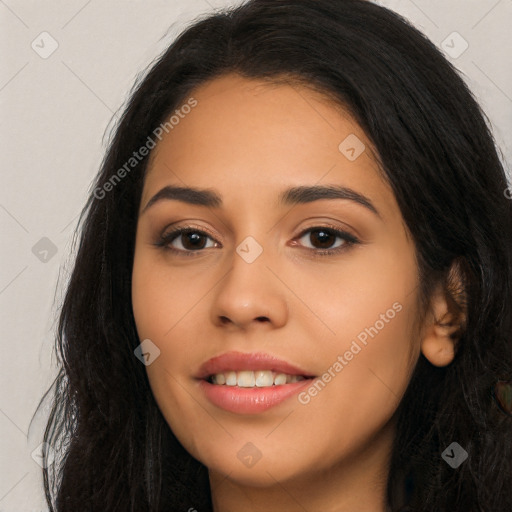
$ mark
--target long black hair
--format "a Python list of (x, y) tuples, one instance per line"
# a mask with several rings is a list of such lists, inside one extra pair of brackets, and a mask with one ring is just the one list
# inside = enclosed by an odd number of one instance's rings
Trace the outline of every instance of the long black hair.
[[(377, 150), (382, 173), (391, 186), (417, 250), (424, 299), (439, 282), (467, 317), (454, 360), (448, 367), (436, 368), (421, 355), (397, 412), (398, 422), (387, 486), (387, 499), (390, 510), (457, 511), (501, 512), (512, 509), (512, 420), (498, 409), (490, 394), (496, 381), (512, 377), (512, 201), (506, 198), (507, 180), (488, 121), (458, 72), (426, 37), (394, 12), (364, 0), (254, 0), (197, 20), (178, 37), (137, 84), (119, 122), (80, 220), (78, 252), (60, 314), (56, 348), (62, 367), (53, 387), (53, 407), (43, 439), (58, 453), (57, 461), (44, 472), (45, 493), (51, 512), (212, 510), (207, 468), (184, 450), (167, 425), (151, 393), (145, 368), (134, 355), (138, 340), (131, 304), (131, 278), (138, 208), (149, 155), (130, 167), (125, 165), (173, 112), (188, 101), (195, 87), (232, 72), (251, 79), (307, 85), (348, 110)], [(440, 455), (454, 441), (467, 451), (468, 459), (454, 470)], [(454, 268), (465, 289), (454, 290), (452, 277)]]

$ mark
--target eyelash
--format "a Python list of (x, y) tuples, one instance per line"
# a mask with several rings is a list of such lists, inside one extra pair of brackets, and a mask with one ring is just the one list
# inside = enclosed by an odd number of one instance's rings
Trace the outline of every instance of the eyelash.
[[(332, 226), (315, 226), (304, 230), (297, 236), (295, 240), (303, 237), (307, 233), (315, 231), (326, 231), (330, 234), (334, 235), (338, 238), (342, 238), (346, 243), (334, 249), (319, 250), (307, 248), (305, 249), (312, 252), (314, 257), (335, 256), (349, 249), (355, 245), (361, 243), (359, 239), (349, 233), (340, 230)], [(198, 256), (204, 249), (199, 249), (194, 251), (190, 250), (176, 249), (168, 245), (182, 234), (191, 233), (199, 234), (203, 236), (205, 235), (213, 240), (215, 240), (212, 234), (203, 229), (199, 229), (191, 225), (187, 225), (175, 229), (168, 233), (162, 235), (154, 245), (165, 250), (181, 256), (192, 257)]]

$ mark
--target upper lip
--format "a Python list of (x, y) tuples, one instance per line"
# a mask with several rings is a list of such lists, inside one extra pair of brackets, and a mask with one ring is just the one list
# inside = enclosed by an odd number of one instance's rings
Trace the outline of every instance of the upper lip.
[(255, 371), (259, 370), (274, 371), (278, 373), (308, 377), (315, 377), (299, 367), (298, 367), (276, 357), (265, 353), (246, 353), (232, 351), (214, 357), (202, 364), (197, 375), (197, 379), (205, 379), (213, 375), (229, 371), (241, 371), (248, 370)]

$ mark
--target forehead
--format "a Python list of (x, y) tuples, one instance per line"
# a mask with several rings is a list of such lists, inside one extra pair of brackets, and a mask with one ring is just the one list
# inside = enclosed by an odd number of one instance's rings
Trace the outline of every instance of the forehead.
[(231, 74), (213, 80), (198, 87), (184, 99), (183, 104), (193, 98), (197, 104), (191, 109), (184, 109), (154, 150), (146, 176), (142, 204), (160, 188), (172, 183), (178, 185), (189, 185), (236, 191), (248, 200), (263, 191), (275, 195), (286, 187), (327, 183), (336, 183), (354, 188), (364, 189), (369, 195), (390, 194), (390, 189), (383, 180), (370, 142), (361, 128), (342, 107), (318, 92), (297, 84), (273, 83), (248, 79)]

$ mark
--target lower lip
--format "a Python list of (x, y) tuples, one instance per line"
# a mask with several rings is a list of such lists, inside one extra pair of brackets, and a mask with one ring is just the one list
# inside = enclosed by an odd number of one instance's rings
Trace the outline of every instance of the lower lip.
[(218, 385), (212, 384), (205, 380), (200, 381), (200, 387), (210, 401), (215, 405), (227, 411), (239, 414), (255, 414), (263, 412), (284, 402), (285, 400), (298, 393), (304, 388), (310, 385), (314, 379), (310, 378), (298, 382), (275, 386), (263, 387), (245, 388), (236, 386)]

